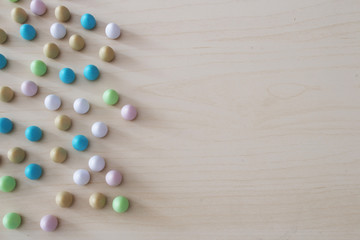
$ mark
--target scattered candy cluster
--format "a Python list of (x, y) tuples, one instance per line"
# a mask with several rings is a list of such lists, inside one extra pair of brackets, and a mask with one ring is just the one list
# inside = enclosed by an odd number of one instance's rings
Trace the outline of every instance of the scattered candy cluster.
[[(37, 37), (36, 29), (31, 24), (25, 24), (29, 17), (24, 9), (16, 6), (11, 12), (11, 16), (15, 22), (22, 24), (20, 28), (20, 35), (26, 40), (30, 41)], [(21, 224), (21, 215), (12, 212), (7, 214), (3, 218), (3, 225), (8, 229), (17, 229)], [(31, 180), (36, 180), (41, 178), (44, 169), (38, 164), (32, 163), (25, 167), (25, 176)], [(56, 204), (60, 207), (65, 208), (71, 207), (74, 197), (72, 193), (64, 191), (57, 194), (55, 200)], [(45, 215), (40, 221), (40, 227), (45, 231), (53, 231), (57, 228), (58, 222), (58, 217), (51, 215)], [(9, 150), (7, 156), (10, 161), (17, 164), (22, 163), (26, 157), (26, 151), (18, 147), (14, 147)], [(12, 192), (16, 187), (17, 180), (11, 176), (2, 176), (0, 179), (0, 191), (5, 192)], [(44, 132), (37, 126), (29, 126), (25, 131), (25, 136), (29, 141), (36, 142), (41, 140)], [(85, 185), (89, 183), (90, 179), (90, 174), (88, 170), (84, 169), (77, 169), (73, 175), (73, 181), (79, 185)], [(44, 99), (44, 105), (48, 110), (55, 111), (59, 109), (62, 103), (61, 97), (51, 94)], [(106, 205), (107, 197), (101, 193), (93, 193), (89, 199), (90, 206), (96, 209), (101, 209)], [(89, 167), (92, 172), (101, 172), (105, 167), (105, 161), (103, 157), (96, 155), (90, 158), (88, 163)], [(58, 115), (54, 121), (56, 128), (62, 131), (66, 131), (70, 129), (72, 124), (72, 120), (69, 116), (63, 115)], [(127, 198), (122, 196), (118, 196), (113, 199), (112, 206), (114, 210), (119, 213), (126, 212), (129, 206), (129, 202)], [(67, 158), (67, 150), (61, 147), (55, 147), (50, 152), (50, 157), (53, 162), (58, 163), (63, 163)], [(75, 135), (72, 140), (72, 144), (73, 148), (79, 151), (84, 151), (88, 148), (89, 142), (87, 137), (83, 135)], [(21, 91), (25, 96), (32, 97), (36, 95), (38, 91), (38, 85), (32, 81), (24, 81), (21, 85)], [(35, 60), (30, 64), (30, 69), (33, 74), (37, 76), (42, 76), (46, 74), (47, 70), (47, 66), (42, 60)], [(108, 185), (113, 186), (117, 186), (121, 184), (122, 180), (122, 176), (120, 172), (116, 170), (110, 170), (106, 175), (105, 180)], [(106, 136), (108, 132), (108, 126), (102, 122), (95, 122), (91, 128), (91, 132), (95, 137), (102, 138)], [(86, 114), (90, 108), (90, 104), (85, 98), (79, 98), (74, 101), (73, 106), (75, 112), (79, 114)], [(70, 84), (74, 82), (76, 78), (75, 72), (69, 68), (62, 68), (59, 73), (59, 77), (62, 82), (66, 84)], [(118, 103), (119, 99), (118, 93), (113, 89), (108, 89), (102, 94), (103, 101), (108, 105), (114, 105)], [(64, 25), (60, 23), (53, 23), (50, 28), (51, 35), (56, 39), (61, 39), (65, 37), (67, 31)], [(84, 68), (83, 73), (86, 79), (90, 81), (94, 81), (98, 79), (100, 75), (99, 69), (94, 65), (89, 65)], [(30, 6), (31, 12), (39, 16), (43, 15), (48, 9), (42, 0), (32, 0)], [(58, 6), (55, 10), (55, 16), (58, 21), (62, 22), (66, 22), (72, 17), (69, 9), (64, 6)], [(89, 30), (94, 29), (96, 25), (96, 20), (93, 15), (87, 13), (82, 16), (80, 22), (84, 29)], [(85, 41), (80, 35), (74, 34), (69, 39), (69, 44), (72, 49), (79, 51), (83, 49), (85, 45)], [(44, 55), (49, 58), (55, 58), (59, 55), (60, 51), (59, 47), (54, 43), (47, 43), (43, 49)], [(124, 119), (130, 121), (135, 119), (137, 115), (137, 109), (129, 104), (122, 107), (121, 114)], [(106, 27), (105, 32), (106, 36), (111, 39), (117, 39), (121, 34), (119, 26), (114, 23), (109, 23)], [(114, 59), (115, 53), (112, 48), (108, 46), (103, 46), (99, 52), (99, 56), (103, 61), (110, 62)], [(0, 100), (4, 102), (11, 102), (14, 97), (14, 92), (10, 87), (4, 86), (0, 88)], [(8, 134), (12, 132), (14, 124), (10, 119), (3, 117), (0, 120), (0, 133), (4, 134)], [(7, 35), (5, 31), (0, 28), (0, 44), (5, 43), (7, 39)], [(7, 59), (0, 53), (0, 69), (6, 68), (7, 63)], [(16, 3), (19, 0), (9, 0)]]

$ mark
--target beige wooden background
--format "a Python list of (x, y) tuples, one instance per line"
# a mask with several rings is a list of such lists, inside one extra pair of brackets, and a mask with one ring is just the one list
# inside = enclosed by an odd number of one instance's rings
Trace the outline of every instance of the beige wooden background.
[[(0, 103), (0, 116), (12, 118), (17, 126), (12, 134), (0, 136), (0, 152), (2, 156), (0, 175), (14, 175), (18, 180), (18, 187), (14, 193), (0, 193), (0, 217), (12, 210), (23, 215), (23, 225), (17, 230), (7, 230), (0, 225), (0, 239), (172, 239), (341, 240), (360, 239), (360, 0), (346, 0), (112, 0), (46, 1), (49, 9), (43, 17), (34, 16), (29, 9), (30, 1), (22, 0), (18, 3), (1, 0), (0, 5), (0, 27), (8, 31), (9, 39), (0, 49), (9, 59), (9, 66), (0, 72), (1, 85), (8, 85), (16, 91), (16, 97), (12, 103)], [(88, 197), (95, 191), (103, 192), (110, 200), (120, 194), (130, 198), (131, 207), (126, 214), (116, 214), (109, 203), (104, 210), (92, 210), (88, 204)], [(107, 161), (106, 171), (93, 175), (91, 183), (84, 187), (75, 185), (72, 180), (74, 169), (87, 167), (87, 161), (93, 154), (101, 154)], [(17, 6), (25, 7), (30, 17), (29, 22), (39, 31), (36, 40), (27, 43), (18, 33), (20, 25), (10, 19), (10, 10)], [(49, 27), (55, 21), (54, 8), (60, 4), (66, 5), (72, 11), (72, 20), (66, 24), (68, 35), (64, 40), (55, 40), (50, 37)], [(77, 199), (71, 209), (59, 209), (55, 203), (55, 194), (62, 190), (72, 191)], [(59, 216), (60, 226), (56, 232), (46, 233), (40, 230), (39, 220), (45, 213)], [(33, 162), (41, 164), (45, 172), (40, 181), (28, 181), (23, 174), (25, 166)], [(27, 160), (17, 166), (6, 159), (7, 150), (15, 146), (23, 147), (28, 153)], [(61, 145), (69, 150), (70, 158), (63, 164), (54, 164), (49, 158), (50, 148)], [(115, 188), (107, 186), (104, 181), (105, 172), (110, 169), (119, 169), (124, 175), (123, 185)], [(94, 139), (89, 130), (94, 121), (104, 121), (110, 126), (110, 133), (105, 139)], [(42, 78), (31, 75), (28, 64), (35, 59), (43, 59), (49, 66), (49, 73)], [(31, 99), (20, 94), (20, 83), (25, 80), (33, 80), (40, 85), (40, 93)], [(42, 142), (32, 143), (24, 138), (24, 129), (30, 125), (38, 125), (45, 131)], [(121, 95), (121, 101), (114, 107), (105, 106), (100, 97), (106, 88), (115, 88)], [(90, 138), (90, 148), (83, 154), (71, 148), (72, 136), (82, 133)], [(43, 104), (45, 96), (52, 93), (60, 95), (64, 105), (57, 113), (46, 110)], [(68, 132), (59, 132), (52, 122), (58, 114), (67, 114), (73, 118), (73, 128)], [(117, 58), (113, 63), (102, 63), (96, 55), (101, 45), (110, 45), (116, 50)], [(61, 47), (61, 57), (55, 60), (46, 59), (42, 53), (43, 44), (52, 40)], [(116, 41), (105, 39), (104, 26), (112, 20), (123, 28), (122, 37)], [(78, 97), (86, 97), (91, 103), (91, 111), (82, 117), (72, 110), (72, 101)], [(121, 120), (120, 108), (129, 102), (139, 109), (138, 119), (132, 123)], [(80, 52), (71, 51), (67, 42), (71, 33), (78, 33), (86, 38), (86, 48)], [(69, 66), (77, 72), (77, 81), (71, 85), (64, 85), (58, 78), (58, 70)], [(95, 64), (101, 69), (101, 78), (95, 82), (86, 81), (81, 73), (86, 64)], [(79, 24), (80, 16), (87, 12), (92, 13), (99, 23), (94, 31), (85, 31)]]

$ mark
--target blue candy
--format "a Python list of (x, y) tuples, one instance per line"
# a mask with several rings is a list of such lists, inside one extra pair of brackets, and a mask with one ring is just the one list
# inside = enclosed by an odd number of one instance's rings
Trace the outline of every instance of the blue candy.
[(29, 164), (25, 169), (25, 176), (28, 178), (32, 180), (36, 180), (40, 178), (42, 174), (42, 167), (40, 165), (36, 164)]
[(89, 142), (87, 138), (85, 136), (81, 135), (78, 135), (74, 137), (72, 141), (72, 144), (74, 148), (75, 149), (79, 151), (83, 151), (87, 149), (89, 144)]
[(13, 124), (11, 120), (7, 118), (0, 118), (0, 132), (5, 134), (11, 132), (13, 128)]
[(25, 135), (27, 139), (33, 142), (38, 141), (42, 138), (42, 131), (39, 127), (35, 126), (32, 126), (28, 127), (25, 131)]
[(22, 37), (26, 40), (30, 40), (29, 41), (33, 40), (36, 36), (36, 31), (34, 27), (32, 25), (28, 24), (23, 24), (20, 28), (20, 33)]
[(96, 25), (96, 21), (93, 15), (87, 13), (85, 14), (81, 17), (81, 24), (85, 29), (89, 30), (93, 29)]
[(1, 54), (0, 55), (0, 69), (2, 69), (6, 67), (7, 63), (7, 59)]
[(68, 68), (65, 68), (61, 69), (59, 73), (59, 77), (61, 81), (67, 84), (70, 84), (74, 82), (76, 77), (74, 71), (72, 69)]
[(95, 65), (87, 65), (84, 69), (83, 75), (84, 73), (85, 78), (91, 81), (93, 81), (97, 79), (98, 79), (100, 73), (98, 69)]

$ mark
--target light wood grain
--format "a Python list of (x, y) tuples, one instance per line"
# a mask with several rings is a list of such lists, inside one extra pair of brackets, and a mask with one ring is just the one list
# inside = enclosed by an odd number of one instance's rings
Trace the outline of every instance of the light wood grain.
[[(11, 135), (0, 135), (2, 161), (0, 167), (0, 175), (14, 175), (20, 184), (14, 193), (0, 193), (0, 217), (11, 210), (22, 213), (24, 222), (20, 229), (9, 231), (0, 225), (0, 239), (183, 239), (352, 240), (360, 238), (360, 78), (360, 0), (184, 0), (112, 1), (108, 0), (46, 1), (50, 11), (41, 18), (29, 12), (29, 1), (22, 0), (17, 4), (2, 0), (0, 4), (0, 26), (9, 33), (9, 41), (0, 47), (0, 52), (9, 58), (9, 66), (0, 72), (1, 85), (11, 86), (16, 92), (16, 99), (10, 104), (0, 103), (0, 115), (12, 118), (17, 126)], [(120, 194), (130, 198), (131, 207), (126, 214), (120, 215), (112, 211), (110, 203), (104, 210), (92, 210), (87, 199), (95, 191), (103, 192), (110, 199)], [(87, 161), (94, 153), (106, 157), (107, 166), (104, 172), (92, 175), (91, 183), (83, 188), (72, 183), (72, 173), (78, 168), (87, 168)], [(27, 42), (18, 35), (19, 25), (10, 19), (10, 10), (16, 6), (23, 6), (30, 15), (29, 21), (39, 31), (36, 40)], [(64, 40), (55, 41), (50, 36), (49, 27), (55, 21), (54, 8), (60, 4), (66, 5), (72, 11), (72, 20), (66, 24), (68, 35)], [(60, 226), (55, 233), (43, 233), (39, 227), (39, 219), (46, 214), (56, 214), (60, 219)], [(61, 190), (73, 191), (77, 200), (71, 209), (59, 209), (55, 203), (55, 194)], [(27, 149), (28, 157), (24, 163), (17, 165), (11, 164), (6, 157), (7, 150), (15, 145)], [(45, 175), (38, 181), (26, 180), (23, 173), (25, 166), (34, 161), (45, 168)], [(124, 182), (120, 187), (112, 188), (105, 185), (104, 176), (108, 169), (118, 169), (124, 174)], [(62, 165), (49, 161), (49, 149), (59, 145), (69, 150), (70, 158)], [(45, 131), (44, 139), (38, 143), (31, 143), (24, 138), (24, 129), (34, 123)], [(94, 139), (89, 130), (94, 121), (104, 121), (110, 126), (110, 133), (105, 139)], [(24, 97), (20, 92), (20, 83), (25, 80), (32, 80), (40, 84), (40, 93), (34, 98)], [(47, 111), (43, 105), (44, 96), (51, 93), (58, 94), (63, 100), (63, 107), (57, 112)], [(90, 140), (90, 148), (83, 154), (71, 148), (71, 138), (77, 134), (86, 134)], [(106, 88), (115, 88), (121, 95), (120, 103), (113, 107), (105, 106), (100, 95)], [(50, 67), (45, 77), (35, 77), (30, 73), (29, 64), (33, 59), (43, 59)], [(45, 59), (41, 48), (48, 41), (56, 42), (61, 48), (61, 57), (56, 60)], [(59, 132), (52, 121), (60, 113), (70, 115), (74, 124), (69, 132)], [(78, 97), (86, 97), (91, 103), (91, 111), (82, 117), (72, 110), (72, 101)], [(138, 107), (139, 115), (135, 122), (126, 122), (120, 118), (120, 107), (129, 103)], [(97, 64), (101, 70), (101, 80), (89, 83), (81, 74), (86, 64)], [(105, 39), (104, 26), (111, 21), (119, 24), (123, 30), (122, 37), (117, 41)], [(77, 81), (71, 85), (62, 84), (57, 75), (61, 67), (71, 67), (77, 72)], [(71, 51), (67, 42), (71, 33), (78, 33), (86, 38), (86, 48), (80, 52)], [(111, 45), (118, 56), (113, 63), (103, 63), (96, 55), (102, 45)], [(91, 12), (99, 23), (95, 31), (85, 31), (79, 24), (80, 15)]]

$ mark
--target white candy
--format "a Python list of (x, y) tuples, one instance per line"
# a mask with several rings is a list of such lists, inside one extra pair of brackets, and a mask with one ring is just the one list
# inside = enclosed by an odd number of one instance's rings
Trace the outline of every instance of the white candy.
[(96, 155), (92, 157), (89, 160), (89, 167), (92, 171), (97, 172), (99, 172), (103, 170), (105, 166), (105, 162), (104, 158), (103, 158), (100, 156)]
[(53, 24), (52, 24), (50, 28), (50, 32), (53, 38), (54, 37), (56, 39), (61, 39), (65, 37), (66, 33), (66, 29), (64, 25), (60, 23), (55, 23)]
[(86, 99), (82, 98), (79, 98), (74, 101), (73, 107), (75, 111), (76, 112), (80, 114), (84, 114), (88, 112), (90, 108), (90, 104), (89, 103)]
[(91, 130), (93, 135), (96, 137), (101, 138), (105, 137), (106, 136), (108, 132), (108, 128), (106, 124), (102, 122), (95, 122), (92, 126)]
[(59, 109), (61, 105), (61, 101), (60, 97), (57, 96), (53, 94), (50, 95), (49, 95), (45, 98), (44, 103), (45, 107), (49, 110), (50, 110), (54, 111)]
[(110, 24), (107, 24), (105, 31), (106, 36), (111, 39), (117, 39), (120, 35), (121, 33), (120, 28), (117, 24), (113, 23), (108, 23)]
[(73, 180), (76, 184), (81, 185), (86, 185), (90, 180), (90, 174), (87, 170), (83, 169), (79, 169), (75, 171), (73, 175)]

